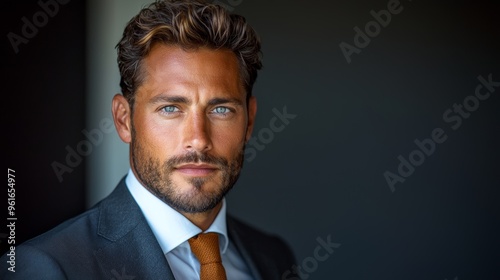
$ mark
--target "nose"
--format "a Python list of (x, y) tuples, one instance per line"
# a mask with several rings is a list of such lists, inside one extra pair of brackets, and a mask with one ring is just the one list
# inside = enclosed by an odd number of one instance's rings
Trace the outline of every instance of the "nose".
[(185, 150), (192, 152), (196, 152), (200, 153), (205, 152), (212, 149), (212, 144), (210, 136), (210, 123), (206, 115), (202, 112), (198, 112), (190, 114), (186, 118), (184, 122), (183, 137), (183, 145)]

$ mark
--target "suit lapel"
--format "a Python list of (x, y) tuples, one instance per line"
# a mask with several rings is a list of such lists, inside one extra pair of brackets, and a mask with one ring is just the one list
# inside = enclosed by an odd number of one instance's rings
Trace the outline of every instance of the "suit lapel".
[(255, 250), (252, 250), (252, 238), (246, 235), (244, 231), (238, 225), (231, 216), (227, 215), (227, 224), (228, 232), (230, 239), (235, 245), (245, 262), (248, 266), (254, 279), (258, 280), (265, 279), (273, 279), (266, 275), (261, 273), (265, 273), (262, 268), (266, 267), (266, 263), (272, 263), (271, 260), (267, 260), (268, 257), (265, 255), (256, 253)]
[(100, 204), (99, 208), (98, 235), (110, 241), (108, 245), (101, 248), (94, 253), (104, 273), (108, 279), (175, 279), (166, 259), (155, 237), (145, 219), (139, 207), (131, 195), (122, 178), (122, 180), (110, 196)]

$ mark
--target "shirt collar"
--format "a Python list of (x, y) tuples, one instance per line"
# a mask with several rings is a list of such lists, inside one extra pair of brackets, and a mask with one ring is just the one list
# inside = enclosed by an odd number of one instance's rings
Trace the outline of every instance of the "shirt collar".
[[(130, 169), (125, 180), (127, 186), (130, 192), (141, 209), (160, 246), (165, 254), (166, 254), (188, 240), (190, 238), (202, 232), (203, 231), (185, 217), (167, 204), (162, 201), (146, 189), (137, 179), (131, 169)], [(213, 223), (205, 232), (214, 232), (219, 234), (221, 252), (224, 254), (227, 249), (229, 241), (227, 233), (226, 216), (226, 202), (223, 198), (222, 206)]]

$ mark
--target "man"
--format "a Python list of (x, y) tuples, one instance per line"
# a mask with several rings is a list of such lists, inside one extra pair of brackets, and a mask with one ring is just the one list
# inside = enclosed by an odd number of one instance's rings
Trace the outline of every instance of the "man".
[(130, 144), (130, 171), (110, 195), (90, 210), (17, 247), (16, 252), (15, 273), (7, 270), (8, 258), (5, 254), (1, 259), (2, 279), (281, 279), (284, 272), (291, 268), (294, 262), (292, 253), (282, 240), (256, 230), (226, 214), (225, 195), (236, 182), (242, 167), (245, 143), (250, 139), (256, 113), (256, 102), (251, 90), (261, 67), (260, 43), (255, 33), (242, 17), (228, 14), (222, 7), (198, 1), (172, 1), (157, 1), (145, 8), (129, 22), (117, 47), (122, 93), (113, 97), (112, 112), (117, 132), (123, 141)]

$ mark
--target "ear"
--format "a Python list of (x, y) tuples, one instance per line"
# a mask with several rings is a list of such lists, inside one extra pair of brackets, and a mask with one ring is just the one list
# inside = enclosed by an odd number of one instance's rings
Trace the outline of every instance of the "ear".
[(251, 96), (248, 103), (248, 121), (246, 135), (245, 142), (248, 142), (251, 136), (254, 126), (257, 109), (257, 102), (255, 97), (253, 96)]
[(113, 97), (112, 104), (112, 113), (114, 121), (115, 126), (119, 136), (123, 142), (127, 143), (131, 143), (132, 134), (132, 130), (131, 121), (132, 123), (131, 114), (131, 109), (129, 104), (125, 97), (121, 94), (117, 94)]

